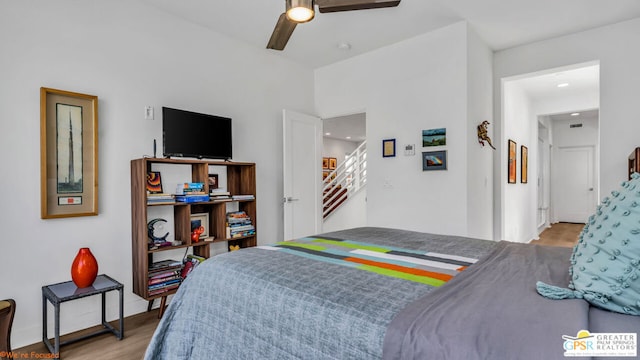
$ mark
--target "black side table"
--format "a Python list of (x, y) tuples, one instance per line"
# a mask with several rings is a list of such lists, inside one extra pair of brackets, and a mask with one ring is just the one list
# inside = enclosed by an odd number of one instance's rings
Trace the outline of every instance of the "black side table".
[[(43, 341), (51, 353), (60, 355), (60, 346), (72, 343), (101, 334), (109, 332), (113, 333), (120, 341), (123, 337), (124, 333), (123, 320), (123, 285), (105, 274), (98, 275), (92, 286), (84, 288), (79, 288), (71, 281), (48, 285), (42, 287), (43, 313)], [(102, 324), (105, 328), (95, 332), (73, 339), (60, 343), (60, 303), (98, 294), (102, 294)], [(113, 290), (119, 290), (119, 329), (115, 329), (112, 325), (107, 322), (105, 316), (105, 301), (106, 293)], [(49, 341), (47, 333), (47, 299), (55, 308), (54, 344)]]

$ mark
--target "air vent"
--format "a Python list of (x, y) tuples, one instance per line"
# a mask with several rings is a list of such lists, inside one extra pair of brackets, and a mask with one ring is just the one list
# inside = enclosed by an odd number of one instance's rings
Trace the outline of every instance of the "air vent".
[(581, 123), (577, 124), (570, 124), (570, 128), (580, 128), (584, 125)]

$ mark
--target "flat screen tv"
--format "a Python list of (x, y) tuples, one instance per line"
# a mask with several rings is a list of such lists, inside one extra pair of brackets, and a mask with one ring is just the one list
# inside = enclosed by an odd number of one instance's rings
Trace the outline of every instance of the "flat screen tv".
[(187, 157), (230, 160), (232, 156), (232, 127), (230, 118), (176, 109), (163, 107), (163, 156), (168, 157)]

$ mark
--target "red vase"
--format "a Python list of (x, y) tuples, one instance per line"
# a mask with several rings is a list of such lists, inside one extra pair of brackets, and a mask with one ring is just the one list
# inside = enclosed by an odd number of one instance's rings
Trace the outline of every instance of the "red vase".
[(78, 288), (84, 288), (92, 285), (97, 276), (98, 270), (98, 264), (96, 259), (91, 252), (89, 248), (80, 248), (79, 251), (74, 260), (71, 267), (71, 276), (73, 281)]

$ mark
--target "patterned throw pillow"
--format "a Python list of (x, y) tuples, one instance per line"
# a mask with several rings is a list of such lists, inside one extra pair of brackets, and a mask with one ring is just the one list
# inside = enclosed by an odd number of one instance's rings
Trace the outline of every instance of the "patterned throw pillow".
[(603, 199), (595, 214), (590, 217), (580, 236), (577, 244), (573, 250), (569, 271), (571, 279), (567, 290), (539, 282), (537, 284), (538, 293), (551, 299), (582, 298), (595, 306), (624, 314), (640, 315), (640, 174), (634, 173), (631, 180), (623, 182), (620, 190), (611, 192), (612, 197)]

